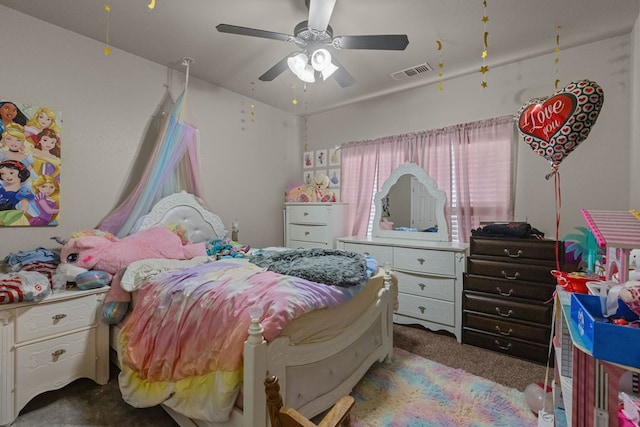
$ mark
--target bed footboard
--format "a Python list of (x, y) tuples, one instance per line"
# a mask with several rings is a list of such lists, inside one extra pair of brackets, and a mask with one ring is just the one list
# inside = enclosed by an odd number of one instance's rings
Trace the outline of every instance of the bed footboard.
[(384, 286), (379, 293), (377, 301), (355, 322), (346, 330), (331, 340), (318, 343), (291, 345), (287, 337), (279, 337), (267, 345), (261, 335), (262, 330), (258, 322), (253, 322), (249, 330), (250, 336), (245, 344), (244, 355), (244, 425), (248, 427), (266, 427), (266, 399), (263, 382), (268, 375), (276, 375), (279, 379), (281, 392), (285, 405), (296, 409), (306, 417), (310, 418), (328, 409), (341, 397), (349, 393), (376, 361), (382, 361), (391, 357), (393, 349), (392, 321), (393, 309), (393, 295), (391, 274), (387, 272)]

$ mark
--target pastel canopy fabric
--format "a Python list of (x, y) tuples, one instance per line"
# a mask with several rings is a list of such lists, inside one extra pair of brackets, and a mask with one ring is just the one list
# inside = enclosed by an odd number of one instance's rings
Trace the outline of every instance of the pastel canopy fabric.
[(121, 238), (135, 231), (135, 227), (142, 216), (146, 215), (157, 202), (164, 197), (183, 190), (200, 197), (202, 193), (198, 157), (199, 133), (197, 127), (189, 123), (187, 115), (189, 108), (187, 102), (187, 90), (186, 87), (176, 101), (170, 114), (164, 117), (161, 130), (158, 136), (154, 150), (145, 168), (144, 174), (135, 188), (122, 203), (106, 216), (98, 226), (101, 230), (110, 232)]

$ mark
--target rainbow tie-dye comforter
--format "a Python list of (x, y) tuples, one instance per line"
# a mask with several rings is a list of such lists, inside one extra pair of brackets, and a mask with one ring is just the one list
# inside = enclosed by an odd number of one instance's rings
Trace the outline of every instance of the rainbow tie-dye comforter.
[(168, 271), (152, 277), (139, 288), (135, 306), (119, 335), (119, 356), (121, 367), (119, 382), (124, 400), (136, 407), (146, 407), (163, 404), (190, 418), (212, 421), (227, 421), (242, 385), (243, 349), (250, 323), (249, 308), (257, 306), (263, 309), (262, 323), (266, 340), (271, 341), (294, 319), (312, 310), (334, 307), (352, 298), (364, 285), (346, 288), (321, 284), (296, 277), (275, 273), (244, 260), (234, 259), (224, 259), (187, 268)]

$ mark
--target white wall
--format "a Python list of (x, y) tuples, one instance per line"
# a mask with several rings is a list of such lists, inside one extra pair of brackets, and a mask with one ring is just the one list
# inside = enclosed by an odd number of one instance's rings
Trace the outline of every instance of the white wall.
[[(109, 57), (103, 53), (103, 44), (32, 18), (0, 5), (0, 26), (4, 42), (0, 47), (3, 81), (0, 92), (0, 99), (45, 106), (62, 113), (62, 181), (60, 225), (56, 227), (0, 227), (0, 257), (12, 251), (57, 246), (48, 239), (56, 235), (68, 237), (72, 231), (95, 227), (116, 204), (128, 184), (129, 173), (138, 177), (145, 162), (134, 163), (139, 150), (148, 155), (151, 149), (144, 136), (157, 134), (157, 119), (153, 121), (168, 90), (174, 99), (181, 93), (184, 83), (184, 74), (115, 49)], [(202, 176), (206, 200), (221, 217), (229, 229), (233, 218), (239, 218), (241, 240), (256, 247), (283, 244), (282, 205), (287, 184), (301, 176), (297, 168), (301, 154), (298, 120), (291, 114), (245, 98), (234, 93), (191, 77), (189, 81), (189, 98), (196, 124), (200, 130)], [(251, 103), (255, 104), (255, 120), (251, 122)]]
[[(482, 76), (479, 72), (445, 81), (441, 92), (434, 84), (314, 115), (308, 118), (308, 141), (311, 149), (329, 147), (347, 142), (432, 129), (504, 115), (515, 115), (524, 103), (536, 97), (550, 96), (555, 90), (555, 53), (493, 68), (486, 75), (488, 88), (481, 88)], [(609, 210), (629, 210), (630, 186), (630, 99), (631, 35), (626, 35), (570, 49), (561, 50), (557, 73), (562, 87), (574, 80), (589, 79), (598, 83), (604, 90), (604, 104), (600, 115), (588, 138), (564, 159), (560, 167), (560, 190), (562, 206), (560, 212), (560, 237), (572, 231), (573, 227), (586, 225), (580, 213), (581, 208)], [(521, 142), (517, 159), (516, 220), (526, 220), (552, 238), (556, 235), (556, 222), (554, 180), (544, 180), (550, 169), (547, 161), (533, 152), (525, 143)], [(636, 156), (638, 150), (636, 138), (634, 145)]]
[[(94, 227), (115, 205), (125, 189), (131, 187), (127, 177), (139, 175), (141, 166), (135, 159), (139, 152), (149, 153), (149, 136), (154, 134), (157, 112), (168, 90), (174, 98), (181, 92), (184, 79), (182, 72), (169, 72), (167, 68), (118, 50), (106, 57), (102, 44), (0, 6), (0, 26), (4, 40), (12, 40), (0, 46), (3, 81), (0, 98), (52, 107), (63, 114), (62, 208), (59, 226), (39, 228), (0, 228), (0, 257), (11, 251), (55, 246), (48, 239), (55, 235), (66, 237), (73, 231)], [(201, 136), (201, 161), (206, 200), (229, 226), (234, 217), (240, 219), (241, 239), (255, 247), (282, 244), (282, 205), (285, 186), (301, 178), (301, 122), (289, 113), (261, 104), (192, 77), (189, 82), (190, 101)], [(588, 139), (566, 158), (561, 165), (561, 236), (584, 224), (579, 208), (623, 210), (640, 207), (640, 168), (638, 131), (629, 111), (638, 112), (640, 68), (632, 58), (640, 45), (638, 31), (632, 34), (560, 51), (559, 77), (563, 85), (572, 80), (588, 78), (602, 85), (605, 95), (604, 108)], [(434, 84), (308, 117), (306, 139), (309, 150), (332, 147), (342, 143), (441, 127), (508, 114), (515, 114), (523, 103), (535, 97), (552, 95), (555, 77), (554, 53), (540, 57), (494, 68), (486, 76), (489, 87), (482, 90), (480, 73), (444, 81), (443, 92)], [(519, 145), (516, 220), (527, 220), (551, 237), (555, 235), (554, 184), (543, 179), (550, 167), (523, 143)], [(255, 102), (255, 123), (249, 122), (248, 105)]]

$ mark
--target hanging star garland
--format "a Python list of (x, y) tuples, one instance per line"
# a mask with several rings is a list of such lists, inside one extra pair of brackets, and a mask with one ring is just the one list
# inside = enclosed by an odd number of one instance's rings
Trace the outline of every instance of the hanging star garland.
[(555, 79), (554, 86), (557, 91), (560, 81), (558, 77), (558, 68), (560, 60), (559, 54), (560, 52), (560, 38), (559, 31), (561, 27), (559, 25), (555, 27), (557, 31), (556, 36), (556, 46), (554, 50), (556, 56), (554, 60), (555, 64), (556, 64), (555, 75)]
[(486, 10), (487, 8), (487, 1), (483, 0), (482, 4), (484, 9), (482, 19), (484, 31), (483, 38), (483, 50), (481, 55), (482, 61), (482, 65), (479, 70), (482, 75), (482, 79), (483, 79), (481, 84), (482, 88), (487, 88), (486, 75), (490, 68), (486, 65), (486, 59), (488, 55), (488, 38), (489, 34), (487, 30), (487, 22), (489, 21), (489, 17)]
[(443, 79), (442, 81), (443, 74), (442, 70), (444, 66), (442, 58), (442, 51), (443, 45), (441, 41), (436, 39), (437, 49), (439, 52), (439, 59), (438, 66), (439, 70), (438, 75), (439, 79), (438, 86), (438, 90), (442, 91), (443, 85)]
[(106, 36), (106, 45), (103, 50), (105, 55), (110, 55), (112, 52), (109, 45), (110, 39), (109, 40), (110, 24), (110, 15), (111, 7), (107, 4), (105, 4), (104, 9), (106, 11), (107, 15)]

